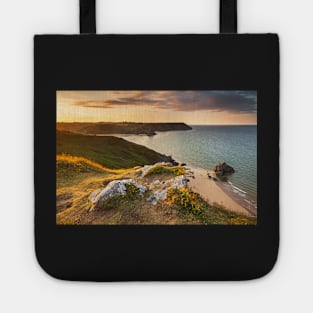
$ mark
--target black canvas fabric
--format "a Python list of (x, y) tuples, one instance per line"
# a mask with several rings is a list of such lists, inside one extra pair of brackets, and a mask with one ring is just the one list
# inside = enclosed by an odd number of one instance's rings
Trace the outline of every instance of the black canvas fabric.
[[(279, 240), (279, 187), (278, 183), (279, 167), (279, 43), (277, 34), (237, 34), (236, 1), (221, 1), (221, 34), (183, 35), (97, 35), (95, 23), (95, 1), (80, 1), (81, 12), (80, 35), (37, 35), (34, 39), (34, 105), (35, 123), (34, 127), (35, 157), (35, 248), (38, 261), (45, 271), (56, 278), (70, 280), (106, 281), (189, 280), (244, 280), (258, 278), (268, 273), (274, 265), (277, 257)], [(248, 226), (208, 225), (64, 225), (56, 225), (56, 90), (257, 90), (258, 101), (257, 124), (257, 199), (258, 211), (257, 224)]]

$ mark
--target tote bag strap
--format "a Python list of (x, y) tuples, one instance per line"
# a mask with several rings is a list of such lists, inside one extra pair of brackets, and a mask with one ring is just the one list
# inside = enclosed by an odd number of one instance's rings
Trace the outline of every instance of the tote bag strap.
[[(237, 0), (220, 0), (220, 33), (237, 33)], [(89, 33), (90, 34), (96, 34), (96, 5), (95, 0), (80, 0), (80, 33), (83, 34)]]
[(80, 0), (80, 32), (81, 34), (86, 33), (95, 34), (96, 32), (96, 11), (95, 0)]
[(220, 0), (220, 33), (237, 33), (237, 0)]

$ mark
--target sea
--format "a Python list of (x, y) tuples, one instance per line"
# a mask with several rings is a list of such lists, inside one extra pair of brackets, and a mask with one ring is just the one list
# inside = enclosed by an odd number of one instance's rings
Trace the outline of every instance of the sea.
[(257, 126), (246, 125), (244, 126), (224, 126), (190, 125), (193, 130), (183, 131), (178, 131), (158, 132), (155, 136), (137, 135), (123, 135), (122, 137), (127, 140), (147, 147), (163, 154), (170, 155), (177, 161), (185, 163), (191, 166), (208, 170), (212, 170), (219, 162), (224, 161), (235, 169), (235, 173), (228, 177), (226, 181), (221, 184), (224, 188), (232, 193), (234, 197), (256, 210), (257, 206)]

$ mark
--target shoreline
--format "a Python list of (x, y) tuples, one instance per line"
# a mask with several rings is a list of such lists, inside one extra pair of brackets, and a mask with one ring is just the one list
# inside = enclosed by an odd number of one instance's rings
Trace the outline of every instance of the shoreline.
[[(251, 202), (239, 195), (236, 195), (232, 189), (231, 185), (230, 185), (225, 182), (217, 181), (208, 178), (208, 172), (215, 172), (200, 168), (196, 167), (192, 165), (188, 166), (184, 166), (186, 170), (194, 174), (185, 175), (189, 180), (188, 185), (193, 191), (197, 193), (210, 204), (216, 204), (224, 208), (225, 210), (246, 216), (251, 217), (257, 217), (257, 208), (252, 206), (254, 205)], [(123, 139), (128, 141), (127, 137), (134, 136), (150, 136), (146, 134), (138, 134), (130, 133), (126, 134), (118, 133), (103, 133), (101, 134), (87, 134), (87, 136), (97, 136), (101, 137), (108, 136), (112, 136)], [(183, 164), (184, 162), (175, 158), (173, 161), (179, 164)], [(167, 155), (160, 153), (167, 157)]]
[(215, 183), (228, 195), (236, 202), (242, 206), (245, 210), (249, 212), (250, 216), (258, 217), (257, 216), (257, 206), (253, 204), (252, 200), (248, 200), (243, 197), (240, 193), (236, 193), (229, 183), (220, 181), (216, 181)]
[(188, 180), (189, 178), (188, 186), (195, 192), (200, 194), (208, 203), (212, 204), (216, 204), (222, 206), (225, 210), (250, 217), (255, 217), (258, 215), (253, 210), (249, 209), (242, 204), (242, 203), (233, 197), (235, 196), (229, 193), (232, 192), (227, 190), (221, 185), (224, 183), (209, 179), (207, 173), (208, 171), (204, 169), (191, 166), (186, 166), (193, 174), (189, 175)]

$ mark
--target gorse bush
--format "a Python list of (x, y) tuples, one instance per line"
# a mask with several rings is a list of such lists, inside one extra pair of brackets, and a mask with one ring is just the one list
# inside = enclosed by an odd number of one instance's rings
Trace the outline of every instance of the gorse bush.
[(182, 175), (186, 173), (185, 168), (180, 166), (177, 166), (173, 168), (173, 170), (176, 176)]
[(128, 184), (124, 187), (126, 187), (126, 197), (130, 199), (132, 199), (136, 198), (139, 194), (139, 188), (138, 188), (133, 184)]
[(239, 215), (228, 211), (220, 207), (215, 206), (208, 203), (198, 194), (191, 191), (186, 188), (176, 189), (173, 188), (168, 190), (167, 195), (166, 201), (169, 206), (175, 206), (181, 212), (182, 216), (186, 216), (195, 220), (199, 221), (203, 224), (222, 224), (243, 225), (254, 224), (256, 223), (256, 219), (252, 217), (251, 218)]
[(201, 202), (199, 198), (199, 195), (195, 193), (190, 191), (186, 188), (176, 189), (173, 188), (168, 190), (167, 195), (167, 200), (168, 202), (176, 205), (185, 213), (187, 213), (198, 216), (202, 214), (202, 209)]
[(172, 167), (159, 165), (152, 168), (147, 172), (146, 176), (153, 175), (164, 175), (162, 174), (168, 175), (172, 175), (177, 176), (185, 174), (185, 168), (180, 166), (178, 166)]

